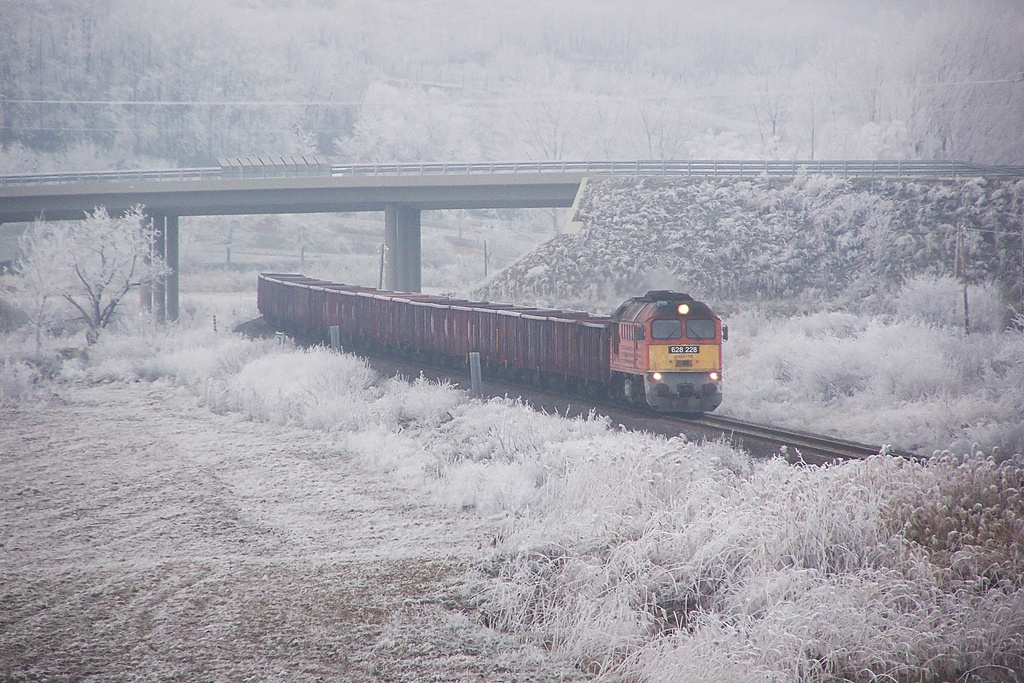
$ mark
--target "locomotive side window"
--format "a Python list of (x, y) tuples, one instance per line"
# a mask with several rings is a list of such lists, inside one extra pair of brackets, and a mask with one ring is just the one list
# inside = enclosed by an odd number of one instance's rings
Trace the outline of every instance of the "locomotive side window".
[(686, 334), (687, 338), (695, 340), (700, 339), (715, 339), (715, 325), (713, 320), (695, 319), (688, 319), (686, 322)]
[(651, 324), (651, 334), (653, 339), (679, 339), (682, 335), (682, 321), (678, 319), (670, 320), (653, 320)]

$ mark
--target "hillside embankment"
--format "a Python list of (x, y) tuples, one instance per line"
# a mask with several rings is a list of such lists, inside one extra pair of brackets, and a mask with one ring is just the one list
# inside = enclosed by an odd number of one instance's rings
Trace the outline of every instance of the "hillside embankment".
[(715, 302), (719, 307), (752, 302), (801, 311), (841, 307), (865, 313), (889, 313), (893, 295), (906, 281), (918, 275), (955, 276), (975, 285), (994, 284), (1006, 306), (1005, 323), (1022, 307), (1024, 199), (1024, 181), (971, 178), (939, 181), (846, 179), (803, 175), (791, 179), (676, 179), (632, 177), (601, 179), (589, 183), (576, 217), (583, 225), (578, 233), (559, 236), (497, 275), (475, 292), (478, 297), (611, 310), (624, 298), (649, 288), (674, 288)]

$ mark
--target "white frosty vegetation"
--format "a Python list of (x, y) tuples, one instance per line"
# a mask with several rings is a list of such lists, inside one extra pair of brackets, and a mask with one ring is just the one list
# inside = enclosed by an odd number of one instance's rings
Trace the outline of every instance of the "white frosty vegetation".
[(925, 467), (885, 456), (829, 468), (794, 468), (779, 460), (751, 463), (724, 447), (661, 442), (612, 450), (596, 448), (545, 487), (532, 509), (514, 524), (492, 566), (487, 608), (503, 627), (544, 632), (554, 645), (598, 672), (650, 681), (810, 681), (843, 680), (952, 681), (973, 671), (971, 680), (1006, 680), (1024, 664), (1024, 591), (1021, 584), (1022, 462), (997, 464), (978, 456), (961, 461), (942, 456)]
[(88, 344), (95, 343), (101, 332), (111, 321), (124, 296), (133, 288), (153, 282), (166, 273), (166, 265), (152, 250), (156, 234), (151, 224), (145, 220), (141, 207), (135, 207), (123, 216), (111, 217), (104, 208), (98, 208), (82, 220), (51, 223), (36, 221), (23, 235), (20, 246), (26, 256), (18, 265), (29, 314), (36, 332), (37, 353), (44, 330), (70, 322), (84, 323)]
[[(977, 291), (994, 290), (981, 298), (990, 303), (997, 288), (1005, 299), (999, 313), (1008, 319), (1021, 305), (1021, 232), (1024, 221), (1024, 182), (973, 179), (936, 183), (901, 180), (871, 181), (800, 175), (790, 180), (761, 178), (757, 180), (626, 177), (589, 182), (577, 217), (584, 225), (577, 234), (555, 238), (500, 273), (474, 294), (481, 298), (543, 303), (561, 307), (612, 310), (626, 297), (648, 289), (680, 289), (720, 307), (732, 302), (744, 308), (755, 302), (782, 311), (810, 311), (839, 306), (861, 314), (890, 313), (894, 294), (918, 276), (944, 276), (960, 271)], [(978, 309), (977, 321), (990, 325), (991, 311)], [(965, 255), (963, 265), (958, 267), (957, 253)], [(957, 308), (946, 303), (950, 316)]]
[[(758, 462), (722, 443), (697, 444), (611, 429), (603, 419), (566, 419), (536, 413), (511, 400), (479, 401), (448, 386), (380, 378), (361, 359), (320, 349), (300, 350), (272, 342), (253, 342), (226, 335), (178, 331), (172, 337), (104, 335), (85, 358), (65, 365), (65, 377), (90, 381), (145, 380), (171, 382), (195, 393), (211, 409), (265, 422), (322, 430), (367, 466), (440, 503), (486, 514), (505, 513), (508, 521), (475, 583), (483, 615), (494, 625), (536, 637), (602, 677), (653, 681), (1008, 680), (1024, 666), (1024, 463), (1019, 456), (998, 462), (978, 452), (961, 457), (940, 454), (925, 466), (886, 456), (827, 468), (793, 467), (780, 460)], [(911, 328), (918, 334), (917, 353), (942, 346), (940, 331), (907, 321), (887, 332), (847, 316), (819, 316), (800, 321), (799, 335), (816, 330), (831, 354), (870, 355), (868, 350), (843, 350), (844, 339), (873, 339), (875, 356)], [(828, 386), (808, 377), (793, 387)], [(761, 334), (796, 335), (783, 329)]]
[(976, 332), (966, 336), (954, 314), (948, 326), (935, 325), (943, 306), (953, 308), (958, 294), (939, 299), (935, 291), (924, 297), (920, 281), (910, 295), (927, 303), (922, 309), (900, 297), (901, 315), (889, 320), (836, 312), (776, 318), (752, 310), (729, 318), (732, 336), (724, 348), (727, 386), (722, 411), (733, 416), (817, 431), (827, 431), (869, 443), (884, 443), (927, 454), (936, 449), (950, 448), (966, 453), (973, 443), (1010, 452), (1024, 451), (1024, 335), (1019, 330)]

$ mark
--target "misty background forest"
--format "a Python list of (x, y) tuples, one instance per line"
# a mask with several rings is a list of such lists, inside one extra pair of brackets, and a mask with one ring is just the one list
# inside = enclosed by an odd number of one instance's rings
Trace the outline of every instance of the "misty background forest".
[(8, 0), (0, 17), (0, 172), (214, 164), (218, 156), (311, 153), (363, 161), (742, 158), (747, 159), (952, 159), (994, 164), (1020, 163), (1024, 138), (1024, 13), (1016, 0), (929, 2), (923, 0), (678, 2), (674, 0), (492, 3), (452, 0), (431, 3), (277, 0), (131, 2), (127, 0)]

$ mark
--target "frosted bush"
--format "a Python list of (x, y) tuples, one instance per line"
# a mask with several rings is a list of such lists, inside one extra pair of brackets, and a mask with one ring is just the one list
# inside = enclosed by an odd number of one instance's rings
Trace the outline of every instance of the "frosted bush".
[(1024, 587), (1024, 460), (1017, 458), (998, 463), (983, 456), (956, 458), (947, 453), (935, 456), (920, 480), (920, 487), (902, 492), (894, 501), (890, 515), (895, 528), (901, 530), (904, 536), (926, 550), (934, 564), (949, 569), (958, 580), (974, 582), (979, 590), (1008, 584), (1014, 588)]
[(251, 419), (282, 425), (295, 424), (316, 429), (356, 427), (372, 420), (372, 401), (380, 395), (380, 389), (371, 387), (377, 376), (363, 360), (353, 356), (334, 353), (321, 347), (303, 351), (276, 349), (248, 361), (237, 372), (225, 374), (222, 380), (205, 386), (202, 394), (208, 405), (216, 411), (237, 413)]
[(0, 405), (19, 403), (37, 394), (37, 384), (40, 379), (40, 373), (38, 368), (24, 361), (5, 358), (0, 360)]
[(567, 459), (573, 457), (584, 444), (610, 432), (605, 421), (591, 418), (563, 419), (556, 416), (539, 414), (523, 404), (507, 399), (496, 398), (488, 401), (469, 400), (465, 394), (446, 386), (430, 385), (420, 380), (412, 384), (410, 393), (392, 385), (378, 403), (404, 404), (403, 412), (407, 417), (416, 413), (417, 401), (410, 400), (417, 392), (432, 399), (414, 421), (384, 422), (342, 437), (346, 447), (370, 466), (397, 474), (400, 479), (414, 483), (429, 492), (438, 502), (455, 507), (479, 509), (484, 512), (513, 511), (534, 505), (548, 477), (563, 470)]
[(925, 453), (950, 447), (964, 449), (977, 440), (986, 448), (996, 447), (1020, 451), (1024, 446), (1022, 435), (1024, 407), (1024, 335), (1014, 332), (964, 334), (911, 319), (890, 322), (840, 313), (821, 313), (778, 320), (754, 311), (730, 317), (731, 339), (724, 347), (726, 385), (721, 413), (816, 431), (830, 431), (870, 443), (888, 443)]
[[(919, 321), (932, 326), (950, 329), (964, 329), (965, 319), (963, 285), (952, 277), (921, 275), (913, 278), (903, 285), (896, 299), (896, 311), (902, 319)], [(970, 332), (990, 332), (1002, 330), (1003, 306), (995, 287), (989, 285), (971, 285), (967, 288)]]
[(225, 377), (235, 374), (250, 360), (279, 348), (274, 342), (263, 340), (249, 340), (230, 334), (216, 334), (210, 329), (185, 329), (181, 328), (159, 329), (152, 325), (143, 325), (127, 333), (123, 330), (113, 334), (104, 335), (85, 355), (74, 362), (65, 365), (64, 374), (69, 379), (91, 381), (125, 381), (166, 379), (188, 385), (203, 382), (212, 377)]
[(381, 423), (397, 429), (412, 425), (422, 428), (432, 428), (450, 418), (450, 411), (466, 400), (466, 395), (447, 383), (438, 384), (430, 382), (421, 376), (411, 382), (401, 376), (388, 380), (384, 385), (384, 390), (377, 403)]
[[(981, 680), (995, 680), (1024, 664), (1024, 591), (1019, 583), (1024, 542), (1018, 520), (1021, 461), (999, 465), (977, 457), (925, 466), (883, 456), (830, 468), (793, 468), (780, 461), (746, 463), (721, 446), (651, 440), (648, 444), (618, 442), (616, 450), (595, 450), (590, 457), (574, 459), (562, 477), (549, 479), (532, 510), (511, 525), (487, 571), (495, 579), (486, 588), (491, 619), (509, 628), (539, 632), (583, 666), (615, 680), (711, 681), (954, 680), (970, 671)], [(956, 558), (926, 530), (951, 514), (963, 548)]]

